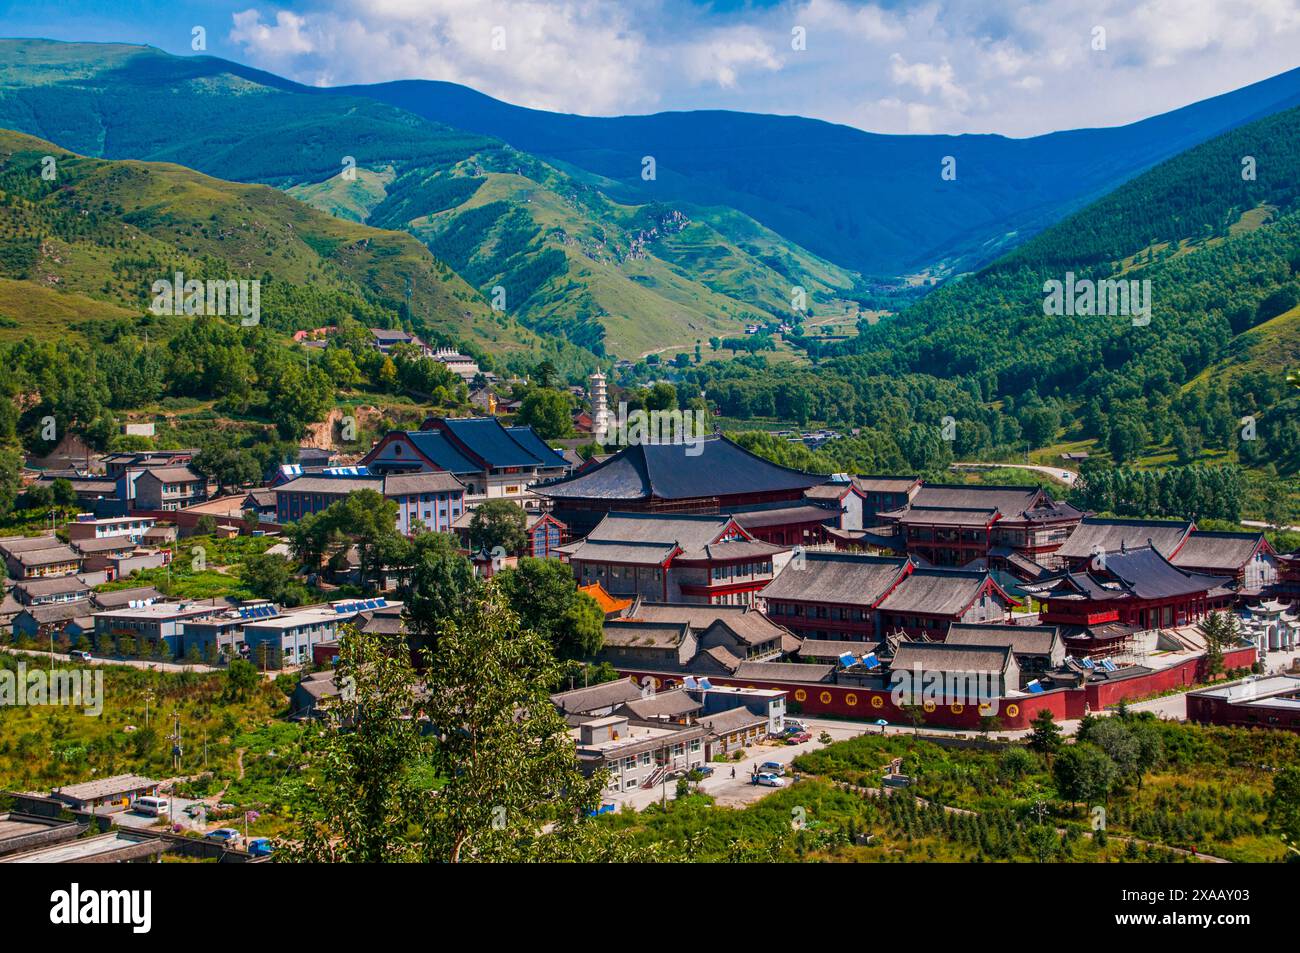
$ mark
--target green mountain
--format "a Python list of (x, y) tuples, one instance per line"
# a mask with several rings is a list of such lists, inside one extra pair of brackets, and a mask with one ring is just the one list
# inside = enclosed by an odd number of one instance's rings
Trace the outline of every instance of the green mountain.
[(737, 335), (747, 323), (788, 319), (797, 287), (804, 289), (813, 315), (855, 314), (861, 291), (857, 276), (806, 251), (731, 208), (658, 203), (623, 204), (608, 198), (591, 175), (575, 178), (496, 139), (456, 130), (370, 99), (324, 93), (212, 57), (179, 58), (145, 47), (0, 40), (0, 124), (38, 135), (86, 155), (174, 162), (227, 179), (273, 185), (332, 215), (415, 234), (467, 281), (485, 304), (504, 297), (505, 312), (530, 328), (616, 357), (688, 349), (704, 338)]
[[(1239, 125), (1300, 104), (1300, 70), (1292, 70), (1255, 84), (1125, 126), (1070, 130), (1019, 139), (995, 135), (882, 135), (807, 118), (708, 110), (607, 117), (567, 115), (518, 107), (452, 83), (416, 80), (340, 88), (339, 95), (366, 96), (461, 129), (493, 136), (576, 173), (599, 177), (607, 194), (621, 202), (658, 202), (732, 207), (830, 261), (872, 276), (922, 275), (944, 277), (973, 270), (1151, 166)], [(956, 161), (956, 179), (940, 180), (940, 162), (947, 155)], [(656, 178), (642, 179), (644, 156), (656, 159)]]
[[(1282, 371), (1300, 351), (1294, 308), (1300, 300), (1300, 108), (1238, 128), (1167, 161), (1047, 231), (976, 275), (941, 289), (898, 316), (862, 330), (859, 338), (825, 351), (831, 365), (848, 374), (920, 374), (968, 382), (987, 401), (1022, 416), (1048, 402), (1061, 413), (1063, 427), (1040, 445), (1058, 440), (1110, 454), (1116, 462), (1186, 460), (1204, 449), (1292, 470), (1300, 460), (1300, 438)], [(1150, 323), (1126, 314), (1045, 314), (1047, 282), (1065, 282), (1070, 272), (1076, 281), (1150, 282)], [(1242, 437), (1241, 416), (1259, 417), (1259, 438)]]
[(0, 333), (10, 337), (52, 331), (74, 314), (79, 321), (141, 316), (152, 302), (151, 283), (179, 271), (193, 278), (255, 278), (263, 280), (263, 308), (269, 327), (285, 333), (331, 323), (345, 315), (376, 325), (403, 320), (436, 339), (479, 349), (528, 354), (542, 345), (534, 335), (491, 309), (449, 268), (409, 235), (352, 223), (316, 211), (271, 187), (224, 182), (176, 165), (86, 158), (25, 134), (0, 130), (0, 278), (0, 309), (10, 319)]

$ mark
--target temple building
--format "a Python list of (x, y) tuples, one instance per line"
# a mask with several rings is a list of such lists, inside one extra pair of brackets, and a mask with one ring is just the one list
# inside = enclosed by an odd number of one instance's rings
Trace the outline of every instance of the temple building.
[(924, 484), (914, 493), (908, 506), (878, 515), (883, 524), (891, 524), (899, 548), (936, 566), (964, 567), (971, 566), (1005, 571), (1026, 581), (1040, 576), (1084, 515), (1069, 503), (1055, 501), (1043, 488), (968, 484)]
[(791, 560), (761, 594), (767, 616), (799, 635), (809, 639), (848, 641), (859, 643), (879, 641), (879, 628), (876, 615), (877, 606), (915, 567), (906, 557), (891, 557), (842, 552), (821, 552), (813, 551)]
[(1169, 559), (1175, 566), (1193, 572), (1228, 577), (1236, 582), (1240, 594), (1254, 597), (1275, 586), (1279, 576), (1277, 555), (1262, 533), (1238, 532), (1207, 532), (1197, 531), (1189, 536), (1183, 546)]
[[(534, 487), (534, 493), (553, 502), (553, 512), (577, 537), (589, 532), (609, 513), (688, 514), (724, 514), (751, 510), (757, 514), (786, 509), (786, 523), (763, 514), (752, 517), (756, 538), (775, 538), (796, 531), (802, 541), (804, 530), (838, 518), (837, 509), (813, 510), (803, 496), (807, 489), (827, 483), (826, 477), (776, 465), (748, 451), (724, 437), (706, 437), (694, 443), (640, 443), (623, 448), (617, 454), (574, 475)], [(779, 545), (789, 545), (791, 541), (783, 537)]]
[(1195, 623), (1209, 612), (1229, 607), (1235, 596), (1223, 577), (1188, 571), (1173, 564), (1155, 548), (1150, 546), (1107, 554), (1103, 570), (1091, 565), (1083, 570), (1068, 569), (1057, 576), (1023, 587), (1046, 603), (1046, 609), (1040, 613), (1040, 622), (1060, 626), (1069, 655), (1099, 657), (1124, 653), (1137, 632), (1158, 629), (1170, 629)]
[(409, 536), (421, 531), (452, 532), (454, 523), (463, 515), (465, 502), (465, 486), (452, 474), (444, 472), (420, 472), (377, 475), (358, 468), (344, 468), (313, 475), (299, 476), (275, 487), (276, 521), (283, 524), (295, 522), (310, 514), (318, 512), (360, 490), (370, 489), (397, 503), (396, 530)]
[(612, 596), (636, 595), (657, 601), (736, 605), (747, 605), (772, 579), (776, 568), (791, 556), (789, 548), (756, 540), (733, 517), (725, 515), (685, 515), (641, 512), (607, 514), (585, 539), (559, 548), (571, 563), (579, 585), (599, 584)]
[(1017, 604), (985, 571), (920, 567), (910, 558), (833, 552), (808, 552), (791, 560), (761, 595), (768, 617), (806, 639), (872, 643), (899, 632), (942, 641), (950, 625), (961, 622), (1002, 624), (1010, 620), (1010, 607)]
[(394, 431), (387, 434), (361, 459), (360, 464), (376, 474), (446, 471), (465, 484), (466, 502), (471, 507), (487, 499), (509, 499), (522, 503), (532, 499), (531, 485), (566, 475), (570, 466), (562, 455), (551, 448), (528, 426), (504, 427), (496, 417), (456, 418), (431, 417), (416, 431)]
[(1136, 549), (1151, 545), (1167, 558), (1172, 560), (1196, 530), (1194, 522), (1182, 520), (1154, 520), (1092, 517), (1082, 519), (1067, 541), (1054, 555), (1069, 569), (1084, 569), (1097, 555)]

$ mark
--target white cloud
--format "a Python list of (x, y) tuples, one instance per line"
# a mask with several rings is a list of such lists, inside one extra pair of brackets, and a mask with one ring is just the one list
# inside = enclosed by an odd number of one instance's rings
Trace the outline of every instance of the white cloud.
[[(376, 0), (302, 0), (290, 12), (267, 4), (236, 13), (229, 39), (250, 63), (308, 83), (339, 84), (422, 78), (462, 83), (506, 101), (536, 108), (593, 114), (637, 113), (665, 109), (725, 108), (805, 115), (883, 132), (999, 132), (1015, 135), (1134, 121), (1300, 66), (1300, 4), (1295, 0), (919, 0), (795, 0), (722, 12), (699, 0)], [(1089, 44), (1095, 26), (1107, 29), (1107, 51), (1094, 52)], [(791, 30), (798, 25), (806, 30), (806, 50), (791, 49)], [(493, 27), (505, 28), (506, 50), (492, 49)]]

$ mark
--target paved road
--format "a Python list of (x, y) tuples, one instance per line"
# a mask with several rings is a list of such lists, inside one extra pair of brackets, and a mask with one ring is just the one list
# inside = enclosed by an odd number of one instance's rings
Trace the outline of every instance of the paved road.
[(1063, 483), (1067, 486), (1072, 486), (1078, 478), (1079, 473), (1059, 467), (1018, 463), (959, 462), (951, 464), (951, 469), (957, 470), (970, 469), (988, 469), (1013, 468), (1033, 471), (1041, 473), (1058, 482)]
[[(222, 671), (223, 667), (216, 667), (201, 663), (196, 664), (137, 659), (107, 658), (92, 655), (90, 662), (81, 662), (77, 664), (125, 666), (142, 669), (178, 673), (187, 671), (201, 672)], [(0, 646), (0, 650), (14, 654), (24, 655), (48, 660), (50, 655), (48, 651), (21, 649), (11, 646)], [(55, 660), (65, 663), (71, 661), (66, 654), (55, 653)]]

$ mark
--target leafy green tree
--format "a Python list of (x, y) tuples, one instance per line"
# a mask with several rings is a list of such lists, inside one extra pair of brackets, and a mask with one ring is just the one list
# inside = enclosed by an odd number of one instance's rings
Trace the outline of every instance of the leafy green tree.
[(307, 733), (306, 763), (311, 768), (298, 793), (296, 838), (277, 843), (277, 859), (312, 863), (367, 863), (417, 861), (427, 852), (419, 833), (436, 798), (426, 782), (433, 744), (414, 715), (417, 708), (416, 679), (408, 653), (392, 651), (379, 636), (344, 628), (334, 675), (341, 696), (330, 710), (326, 731)]
[(428, 701), (421, 707), (438, 733), (432, 759), (445, 783), (432, 800), (423, 835), (424, 861), (608, 860), (633, 858), (631, 848), (610, 836), (606, 828), (588, 822), (587, 814), (597, 805), (605, 782), (603, 771), (587, 778), (578, 768), (567, 726), (548, 696), (561, 671), (543, 635), (522, 627), (495, 582), (489, 582), (482, 597), (464, 617), (446, 622), (426, 672)]
[(479, 591), (480, 584), (468, 559), (462, 555), (454, 538), (446, 534), (424, 533), (415, 537), (413, 558), (408, 581), (403, 591), (408, 628), (414, 645), (432, 650), (436, 643), (438, 630), (449, 619), (468, 610)]
[(1063, 746), (1054, 760), (1052, 768), (1053, 777), (1061, 797), (1069, 801), (1090, 805), (1104, 801), (1109, 794), (1117, 779), (1116, 767), (1109, 757), (1097, 747), (1085, 742)]
[(239, 578), (242, 585), (260, 598), (283, 604), (288, 590), (295, 580), (290, 562), (279, 554), (265, 553), (248, 556), (239, 567)]
[(517, 418), (517, 423), (531, 426), (543, 440), (552, 440), (569, 436), (572, 432), (573, 401), (570, 395), (563, 391), (542, 387), (533, 387), (528, 389), (521, 402)]
[(1293, 863), (1300, 863), (1300, 766), (1290, 765), (1274, 774), (1272, 796), (1269, 806), (1269, 826), (1276, 832), (1287, 848), (1287, 861)]
[(491, 552), (499, 547), (509, 556), (522, 552), (527, 548), (527, 516), (523, 509), (510, 500), (489, 500), (479, 505), (474, 511), (469, 524), (469, 538), (471, 546), (476, 550), (482, 549)]
[(516, 567), (504, 569), (495, 577), (512, 610), (518, 615), (521, 625), (543, 635), (559, 659), (579, 659), (588, 657), (599, 650), (603, 641), (604, 614), (597, 602), (585, 593), (579, 592), (571, 568), (556, 560), (526, 557), (521, 559)]
[(1028, 743), (1030, 749), (1041, 754), (1051, 755), (1057, 752), (1062, 744), (1060, 726), (1056, 724), (1051, 711), (1047, 709), (1041, 709), (1031, 721), (1031, 732)]

